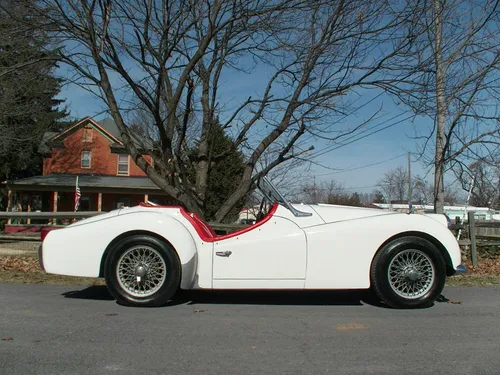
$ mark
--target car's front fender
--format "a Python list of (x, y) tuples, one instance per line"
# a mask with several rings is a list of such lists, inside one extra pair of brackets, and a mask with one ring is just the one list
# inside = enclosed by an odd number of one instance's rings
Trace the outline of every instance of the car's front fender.
[(308, 248), (308, 255), (306, 281), (306, 288), (335, 288), (339, 289), (350, 288), (368, 288), (370, 284), (370, 271), (373, 258), (378, 250), (386, 243), (394, 238), (406, 235), (419, 235), (433, 239), (446, 251), (445, 256), (449, 262), (449, 266), (456, 270), (461, 262), (461, 255), (459, 246), (451, 231), (444, 225), (433, 219), (417, 214), (395, 214), (383, 215), (342, 221), (306, 228)]

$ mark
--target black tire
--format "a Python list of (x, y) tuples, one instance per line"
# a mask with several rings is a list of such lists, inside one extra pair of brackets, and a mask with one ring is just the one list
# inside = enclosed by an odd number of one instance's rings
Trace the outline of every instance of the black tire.
[[(383, 246), (377, 253), (374, 258), (372, 263), (370, 276), (372, 289), (384, 303), (393, 308), (423, 308), (431, 306), (440, 295), (444, 287), (446, 279), (446, 266), (442, 255), (438, 249), (429, 241), (419, 237), (411, 236), (398, 238), (392, 241)], [(392, 261), (397, 257), (400, 258), (412, 253), (418, 255), (425, 254), (424, 259), (424, 264), (432, 264), (434, 276), (433, 279), (429, 277), (425, 287), (422, 287), (421, 292), (414, 297), (409, 297), (403, 296), (404, 292), (400, 288), (401, 284), (391, 283), (388, 273)]]
[[(178, 289), (180, 284), (181, 270), (180, 262), (176, 252), (171, 245), (155, 237), (146, 235), (133, 235), (119, 240), (110, 250), (105, 261), (104, 274), (107, 286), (112, 296), (120, 303), (125, 305), (149, 307), (165, 305), (172, 297)], [(130, 254), (134, 251), (141, 251), (139, 250), (132, 250), (140, 247), (148, 249), (152, 256), (156, 256), (155, 260), (160, 263), (160, 268), (166, 270), (162, 274), (161, 280), (152, 288), (150, 288), (151, 294), (146, 296), (140, 296), (133, 290), (127, 290), (127, 286), (132, 288), (133, 283), (123, 281), (121, 283), (118, 275), (118, 264), (124, 254)], [(146, 274), (143, 279), (146, 280), (148, 276)]]

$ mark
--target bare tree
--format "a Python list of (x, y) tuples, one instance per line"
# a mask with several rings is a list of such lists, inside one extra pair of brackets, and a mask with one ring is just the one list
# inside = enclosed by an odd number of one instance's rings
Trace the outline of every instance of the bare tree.
[(378, 182), (378, 186), (385, 196), (387, 201), (388, 202), (395, 201), (402, 201), (407, 199), (408, 189), (408, 172), (404, 167), (400, 166), (396, 168), (391, 170), (384, 175)]
[(418, 176), (412, 177), (412, 186), (412, 195), (411, 199), (422, 204), (433, 204), (433, 200), (434, 192), (433, 184), (428, 183), (423, 177), (416, 175)]
[(459, 174), (460, 181), (464, 190), (469, 191), (472, 186), (470, 204), (475, 206), (490, 207), (497, 209), (500, 208), (500, 167), (497, 165), (493, 165), (488, 161), (480, 160), (469, 165), (463, 172)]
[(334, 200), (337, 200), (338, 198), (346, 195), (345, 189), (343, 185), (333, 180), (328, 182), (322, 182), (318, 183), (315, 181), (311, 182), (307, 182), (302, 185), (300, 189), (300, 198), (301, 202), (306, 203), (312, 204), (317, 203), (329, 203)]
[[(45, 17), (45, 25), (60, 43), (60, 58), (74, 74), (72, 79), (97, 95), (105, 102), (120, 131), (127, 151), (157, 186), (181, 202), (189, 209), (203, 216), (209, 170), (230, 151), (212, 154), (207, 134), (217, 119), (234, 139), (233, 146), (245, 153), (245, 169), (237, 190), (228, 193), (228, 197), (215, 216), (215, 220), (221, 221), (236, 203), (250, 191), (258, 179), (280, 165), (309, 155), (317, 134), (332, 134), (336, 116), (342, 116), (349, 112), (349, 93), (364, 86), (375, 86), (381, 82), (378, 73), (408, 43), (401, 29), (415, 14), (413, 4), (393, 14), (389, 2), (382, 0), (325, 1), (283, 0), (268, 2), (257, 0), (232, 1), (224, 0), (182, 0), (169, 2), (157, 0), (39, 0), (35, 6)], [(153, 168), (141, 156), (143, 152), (131, 138), (126, 114), (135, 108), (138, 100), (149, 114), (158, 137), (155, 141), (156, 148), (149, 152), (155, 161)], [(259, 90), (238, 103), (223, 94), (224, 82), (250, 77), (257, 72), (268, 80)], [(187, 149), (195, 143), (197, 148), (196, 157), (188, 157)], [(337, 134), (327, 139), (336, 140)]]
[(367, 204), (367, 197), (357, 192), (350, 193), (344, 186), (344, 185), (333, 180), (332, 181), (319, 183), (319, 184), (314, 181), (313, 183), (305, 183), (302, 187), (300, 197), (304, 203), (324, 203), (337, 205), (358, 206), (363, 206)]
[[(419, 140), (423, 140), (420, 151), (424, 157), (423, 161), (434, 165), (434, 194), (435, 212), (442, 213), (444, 202), (444, 175), (447, 168), (451, 168), (469, 158), (477, 159), (487, 157), (497, 149), (500, 126), (498, 75), (498, 68), (500, 61), (500, 36), (498, 29), (500, 17), (498, 0), (479, 1), (475, 0), (435, 0), (421, 3), (416, 23), (408, 24), (409, 34), (413, 41), (406, 54), (399, 54), (399, 63), (395, 59), (391, 73), (395, 80), (385, 87), (413, 109), (416, 115), (428, 116), (434, 124), (426, 134), (417, 128)], [(433, 157), (426, 149), (434, 145)]]

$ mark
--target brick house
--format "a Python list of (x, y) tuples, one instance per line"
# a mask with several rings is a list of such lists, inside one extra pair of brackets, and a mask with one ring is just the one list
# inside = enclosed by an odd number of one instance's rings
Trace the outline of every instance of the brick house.
[[(60, 133), (50, 132), (45, 133), (39, 149), (43, 156), (43, 166), (42, 175), (6, 182), (8, 193), (8, 211), (14, 210), (52, 212), (59, 211), (73, 211), (77, 176), (81, 194), (80, 203), (78, 211), (109, 211), (123, 205), (130, 206), (149, 200), (162, 204), (176, 204), (175, 200), (164, 193), (155, 185), (135, 163), (125, 151), (119, 132), (113, 120), (107, 119), (97, 122), (87, 116)], [(145, 156), (146, 160), (152, 163), (150, 156)], [(33, 224), (29, 221), (22, 224)]]

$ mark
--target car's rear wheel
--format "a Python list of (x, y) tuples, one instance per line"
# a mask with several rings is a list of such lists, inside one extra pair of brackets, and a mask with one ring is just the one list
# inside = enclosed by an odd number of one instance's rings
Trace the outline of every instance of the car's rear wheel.
[(119, 303), (136, 306), (158, 306), (166, 304), (176, 292), (180, 283), (180, 264), (177, 254), (170, 244), (157, 238), (146, 235), (134, 235), (122, 239), (112, 246), (105, 261), (104, 274), (107, 286), (111, 294)]
[(445, 285), (446, 269), (443, 257), (438, 249), (431, 242), (419, 237), (409, 236), (393, 240), (382, 247), (373, 259), (371, 271), (371, 282), (373, 289), (381, 300), (389, 306), (395, 308), (421, 308), (430, 306), (440, 295)]

